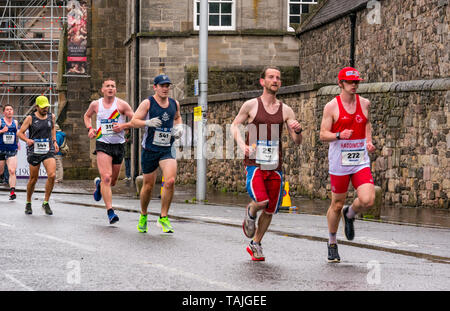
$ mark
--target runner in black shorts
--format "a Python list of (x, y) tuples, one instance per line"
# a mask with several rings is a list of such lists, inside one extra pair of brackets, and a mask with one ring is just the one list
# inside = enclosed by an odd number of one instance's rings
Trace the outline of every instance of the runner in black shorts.
[(9, 175), (10, 195), (10, 200), (16, 199), (15, 189), (16, 181), (17, 156), (18, 146), (18, 138), (17, 134), (18, 128), (18, 122), (13, 117), (14, 111), (12, 105), (6, 104), (3, 108), (3, 112), (4, 118), (1, 119), (0, 134), (0, 175), (4, 174), (5, 168), (6, 163)]
[[(94, 153), (97, 157), (97, 166), (100, 176), (94, 179), (96, 189), (94, 193), (94, 200), (99, 201), (103, 198), (107, 212), (109, 223), (112, 224), (119, 220), (112, 207), (112, 192), (111, 187), (115, 185), (119, 174), (124, 156), (124, 148), (123, 144), (125, 143), (124, 130), (130, 127), (130, 123), (125, 121), (127, 116), (130, 120), (133, 116), (133, 112), (128, 103), (116, 96), (117, 90), (115, 81), (111, 79), (107, 79), (103, 82), (101, 90), (104, 96), (98, 100), (93, 101), (84, 115), (84, 121), (85, 125), (88, 129), (88, 135), (90, 139), (96, 139), (96, 148)], [(93, 128), (91, 118), (96, 113), (96, 129)]]
[[(29, 215), (32, 214), (31, 201), (39, 174), (40, 164), (43, 164), (47, 173), (47, 179), (45, 187), (45, 195), (42, 207), (47, 215), (52, 215), (53, 213), (48, 202), (54, 185), (56, 170), (56, 166), (55, 155), (59, 150), (56, 140), (55, 117), (53, 114), (48, 112), (50, 105), (46, 96), (39, 96), (36, 100), (36, 106), (37, 110), (26, 118), (18, 134), (19, 138), (27, 143), (27, 160), (29, 164), (30, 171), (30, 175), (27, 187), (27, 197), (25, 213)], [(28, 138), (25, 132), (28, 130)]]
[(119, 165), (122, 163), (124, 156), (124, 145), (122, 144), (110, 144), (99, 141), (96, 141), (96, 150), (92, 153), (97, 156), (97, 152), (102, 152), (112, 157), (112, 164), (115, 165)]

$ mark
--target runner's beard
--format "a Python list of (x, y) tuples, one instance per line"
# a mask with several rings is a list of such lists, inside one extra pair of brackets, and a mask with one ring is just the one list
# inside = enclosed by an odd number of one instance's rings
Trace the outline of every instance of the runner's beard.
[(267, 88), (266, 89), (268, 93), (272, 95), (276, 95), (279, 89), (278, 86), (275, 86), (276, 88), (276, 90), (274, 90), (271, 88), (274, 87), (274, 86), (270, 86), (272, 87)]
[(47, 110), (39, 108), (38, 107), (37, 111), (40, 116), (43, 117), (47, 116), (48, 112), (48, 108)]

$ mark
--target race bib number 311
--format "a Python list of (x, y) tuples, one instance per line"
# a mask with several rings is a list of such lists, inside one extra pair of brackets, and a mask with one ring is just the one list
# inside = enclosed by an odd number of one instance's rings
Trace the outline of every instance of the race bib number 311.
[(113, 127), (114, 124), (119, 122), (118, 121), (117, 119), (102, 119), (101, 122), (101, 127), (102, 135), (105, 136), (109, 136), (114, 134)]

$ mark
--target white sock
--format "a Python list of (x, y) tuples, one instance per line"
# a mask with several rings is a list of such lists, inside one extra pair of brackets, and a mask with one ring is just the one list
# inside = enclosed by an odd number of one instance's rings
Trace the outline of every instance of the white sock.
[(350, 219), (351, 219), (355, 218), (356, 214), (354, 210), (353, 211), (352, 206), (350, 206), (347, 211), (346, 217)]
[(336, 244), (337, 242), (337, 233), (331, 233), (330, 231), (329, 236), (329, 242), (330, 246), (332, 244)]

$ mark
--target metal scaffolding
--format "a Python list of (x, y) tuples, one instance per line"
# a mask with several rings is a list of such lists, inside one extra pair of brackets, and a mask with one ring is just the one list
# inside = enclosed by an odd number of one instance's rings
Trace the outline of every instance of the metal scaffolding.
[(16, 117), (21, 119), (27, 115), (34, 105), (35, 98), (40, 95), (48, 96), (51, 106), (51, 112), (57, 111), (58, 101), (58, 94), (56, 90), (58, 56), (60, 35), (66, 20), (66, 10), (67, 1), (51, 0), (30, 0), (26, 1), (0, 0), (0, 105), (11, 104), (15, 110)]

